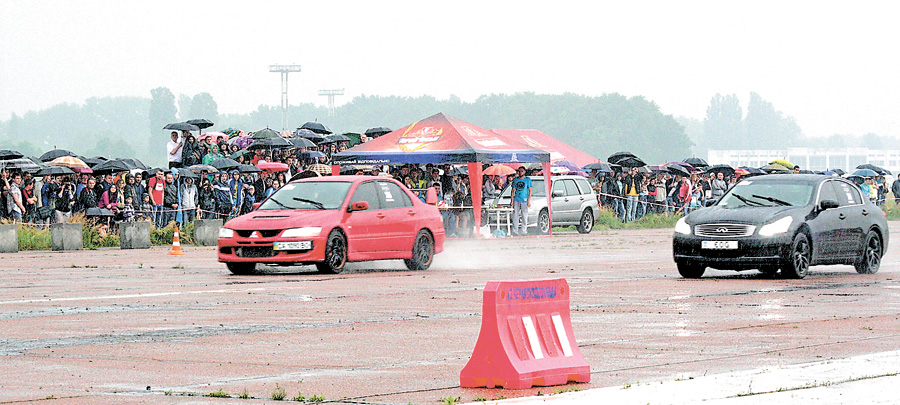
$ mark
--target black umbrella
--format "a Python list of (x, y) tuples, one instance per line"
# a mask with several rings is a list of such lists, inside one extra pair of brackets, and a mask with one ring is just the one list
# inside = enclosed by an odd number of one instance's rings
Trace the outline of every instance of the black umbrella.
[(290, 138), (289, 142), (295, 146), (293, 147), (302, 148), (315, 148), (316, 144), (310, 140), (306, 138), (300, 137)]
[(622, 152), (617, 152), (609, 156), (607, 160), (610, 163), (615, 164), (619, 164), (619, 161), (630, 158), (636, 158), (636, 156), (630, 152), (624, 151), (620, 151)]
[(235, 169), (241, 164), (236, 161), (228, 158), (222, 158), (214, 161), (210, 163), (210, 165), (221, 171), (227, 171)]
[(612, 171), (612, 167), (613, 166), (608, 163), (600, 162), (596, 162), (587, 165), (582, 168), (585, 170), (595, 170), (603, 172), (610, 172)]
[(109, 160), (103, 157), (96, 157), (90, 158), (80, 157), (81, 160), (85, 162), (88, 166), (92, 168), (106, 161)]
[[(625, 167), (642, 167), (646, 165), (640, 158), (634, 157), (629, 157), (627, 158), (623, 158), (613, 164), (616, 164)], [(614, 162), (609, 162), (612, 163)]]
[(683, 160), (684, 163), (687, 163), (691, 165), (696, 168), (701, 168), (709, 166), (707, 162), (703, 159), (695, 157), (692, 157), (687, 159)]
[(325, 139), (331, 143), (336, 142), (348, 142), (352, 141), (352, 139), (344, 135), (336, 134), (334, 135), (330, 135), (325, 138)]
[(199, 176), (191, 170), (186, 170), (182, 169), (184, 170), (178, 170), (179, 177), (182, 178), (186, 178), (199, 179)]
[(319, 134), (328, 135), (333, 133), (329, 129), (322, 124), (317, 122), (308, 122), (299, 127), (302, 129), (307, 129), (311, 131)]
[(293, 144), (285, 139), (280, 137), (270, 138), (258, 139), (254, 140), (252, 144), (247, 148), (248, 150), (257, 149), (277, 148), (286, 147), (293, 147)]
[(36, 172), (34, 176), (47, 176), (68, 175), (76, 173), (70, 169), (66, 167), (56, 166), (49, 166), (41, 169)]
[(667, 164), (665, 167), (668, 172), (672, 174), (684, 176), (690, 176), (690, 172), (684, 167), (680, 165), (674, 164)]
[(254, 132), (254, 134), (249, 137), (252, 139), (258, 139), (275, 138), (279, 138), (281, 137), (280, 133), (268, 128), (266, 128), (261, 130)]
[(359, 170), (360, 169), (355, 166), (351, 165), (344, 165), (346, 166), (341, 166), (340, 170), (340, 174), (345, 175), (352, 174)]
[(102, 174), (122, 172), (137, 168), (130, 165), (126, 162), (119, 159), (99, 163), (92, 168), (94, 173)]
[(763, 175), (767, 173), (763, 170), (758, 168), (743, 166), (738, 168), (746, 170), (751, 175)]
[(194, 119), (186, 121), (187, 124), (195, 125), (196, 126), (200, 129), (204, 129), (209, 127), (214, 126), (214, 123), (205, 119)]
[(261, 172), (261, 169), (253, 165), (243, 164), (239, 164), (237, 168), (241, 173), (256, 173)]
[(157, 172), (169, 173), (167, 172), (169, 171), (161, 168), (151, 168), (147, 170), (149, 178), (155, 176)]
[(314, 159), (327, 156), (326, 154), (320, 151), (307, 151), (299, 154), (297, 155), (301, 158), (308, 159)]
[(170, 123), (163, 127), (163, 129), (171, 130), (186, 131), (199, 131), (201, 128), (196, 125), (191, 124), (184, 122), (180, 122), (178, 123)]
[(235, 152), (230, 155), (230, 159), (234, 159), (236, 160), (241, 156), (253, 153), (246, 149), (242, 149)]
[(64, 156), (71, 156), (75, 157), (77, 155), (70, 151), (62, 149), (55, 149), (50, 151), (49, 151), (40, 156), (40, 160), (43, 162), (49, 162), (57, 158)]
[[(721, 172), (726, 176), (734, 176), (734, 168), (728, 165), (721, 164), (719, 165), (710, 166), (705, 169), (706, 173), (717, 173)], [(689, 163), (688, 161), (684, 163)]]
[(119, 160), (125, 163), (130, 166), (131, 166), (132, 169), (138, 169), (145, 170), (149, 168), (149, 167), (144, 164), (143, 162), (138, 159), (134, 158), (121, 158), (117, 160)]
[(842, 169), (836, 168), (838, 169), (833, 169), (832, 171), (839, 176), (843, 176), (845, 173)]
[(316, 143), (319, 143), (325, 139), (325, 136), (322, 135), (317, 133), (312, 132), (312, 131), (305, 130), (301, 132), (300, 131), (299, 135), (304, 138)]
[(7, 160), (23, 158), (24, 156), (23, 154), (17, 151), (11, 150), (0, 150), (0, 160)]
[(389, 128), (385, 127), (373, 127), (375, 128), (370, 128), (365, 131), (365, 135), (369, 137), (375, 138), (386, 134), (391, 132), (393, 131)]
[(85, 212), (85, 217), (114, 217), (115, 215), (111, 210), (104, 208), (88, 208)]
[(878, 166), (871, 164), (864, 164), (857, 166), (856, 169), (867, 169), (872, 170), (876, 172), (881, 175), (891, 175), (890, 171), (887, 170)]

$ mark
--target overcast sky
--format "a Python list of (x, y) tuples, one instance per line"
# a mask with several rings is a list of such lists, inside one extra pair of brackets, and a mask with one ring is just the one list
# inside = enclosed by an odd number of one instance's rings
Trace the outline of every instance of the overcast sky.
[(484, 94), (517, 92), (642, 95), (656, 102), (665, 113), (702, 119), (714, 93), (736, 93), (745, 107), (753, 90), (785, 113), (794, 116), (807, 136), (825, 136), (836, 133), (898, 135), (900, 104), (900, 54), (897, 47), (900, 30), (892, 2), (728, 1), (503, 2), (499, 1), (252, 1), (248, 2), (194, 1), (0, 1), (0, 120), (64, 102), (80, 103), (93, 96), (149, 96), (151, 88), (166, 86), (175, 94), (212, 93), (221, 113), (247, 113), (262, 104), (280, 105), (280, 75), (267, 71), (270, 64), (300, 64), (303, 72), (290, 74), (290, 102), (325, 104), (327, 98), (316, 95), (319, 89), (346, 89), (338, 105), (360, 94), (447, 97), (454, 94), (469, 102)]

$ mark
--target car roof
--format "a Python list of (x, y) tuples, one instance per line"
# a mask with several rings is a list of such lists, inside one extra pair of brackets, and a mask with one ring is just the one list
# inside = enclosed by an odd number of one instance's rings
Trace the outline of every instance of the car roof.
[(389, 177), (365, 175), (341, 175), (339, 176), (332, 176), (312, 177), (291, 181), (291, 183), (298, 182), (358, 182), (368, 180), (373, 180), (377, 179), (380, 180), (395, 181), (393, 178)]

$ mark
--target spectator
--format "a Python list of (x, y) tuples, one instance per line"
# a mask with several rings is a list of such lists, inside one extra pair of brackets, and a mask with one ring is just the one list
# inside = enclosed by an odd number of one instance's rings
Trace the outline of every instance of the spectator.
[(171, 131), (171, 141), (167, 143), (167, 156), (169, 169), (182, 167), (182, 154), (183, 140), (177, 131)]
[(138, 214), (138, 218), (142, 220), (145, 219), (150, 220), (151, 222), (155, 221), (155, 207), (151, 200), (150, 194), (142, 194), (141, 199), (141, 203), (140, 208)]
[(717, 177), (710, 182), (711, 194), (711, 198), (717, 200), (721, 198), (728, 189), (728, 185), (724, 178), (724, 174), (722, 172), (718, 172), (715, 176)]
[(202, 157), (200, 153), (200, 147), (193, 134), (189, 134), (185, 138), (184, 145), (182, 149), (182, 163), (183, 167), (189, 167), (201, 163)]
[(198, 190), (193, 183), (193, 178), (186, 177), (181, 187), (180, 198), (180, 205), (182, 210), (183, 224), (194, 221), (198, 206), (199, 200)]
[(167, 173), (165, 177), (164, 194), (163, 198), (164, 212), (162, 226), (166, 226), (171, 222), (175, 221), (176, 213), (179, 208), (178, 189), (172, 173)]
[(198, 191), (199, 197), (199, 201), (200, 217), (204, 219), (210, 219), (215, 217), (216, 207), (216, 197), (211, 182), (204, 176), (202, 179), (200, 190)]
[(90, 177), (78, 197), (78, 212), (85, 212), (90, 208), (96, 208), (98, 205), (98, 197), (95, 191), (96, 183), (94, 178)]
[(231, 214), (233, 207), (232, 199), (227, 182), (228, 181), (227, 174), (222, 173), (218, 176), (214, 177), (216, 180), (213, 186), (216, 198), (216, 211), (219, 215), (220, 218), (226, 218)]
[(630, 222), (636, 219), (639, 197), (639, 188), (641, 184), (642, 178), (641, 174), (638, 171), (638, 167), (633, 167), (629, 174), (625, 176), (623, 180), (625, 197), (627, 198), (626, 203), (626, 215), (625, 222)]
[(44, 178), (44, 183), (41, 189), (42, 209), (47, 212), (47, 222), (52, 222), (53, 213), (56, 208), (61, 181), (61, 176), (56, 176), (54, 177), (46, 176)]
[(232, 209), (228, 217), (235, 217), (240, 215), (242, 205), (244, 201), (244, 183), (241, 179), (240, 172), (237, 170), (232, 170), (232, 178), (228, 183), (229, 196), (231, 201)]
[(898, 199), (900, 199), (900, 176), (898, 176), (898, 177), (892, 184), (891, 189), (895, 203), (897, 203)]
[(14, 222), (21, 222), (26, 211), (24, 205), (23, 194), (20, 188), (22, 180), (21, 174), (16, 173), (11, 175), (11, 180), (8, 187), (6, 206), (7, 206), (7, 217), (11, 219)]
[(119, 194), (117, 185), (112, 184), (108, 190), (103, 192), (99, 200), (98, 208), (107, 208), (114, 213), (119, 213), (118, 194)]
[(74, 183), (67, 179), (61, 182), (61, 186), (58, 193), (54, 209), (54, 222), (59, 223), (67, 222), (71, 217), (72, 213), (76, 208), (76, 197), (75, 192), (76, 188)]
[(133, 222), (135, 219), (135, 209), (133, 203), (133, 196), (129, 195), (125, 197), (121, 212), (122, 220), (125, 222)]
[(213, 161), (224, 158), (224, 155), (219, 152), (219, 148), (215, 143), (210, 146), (209, 152), (203, 157), (202, 163), (209, 166)]
[(163, 220), (164, 220), (163, 215), (164, 193), (166, 185), (165, 181), (164, 174), (161, 170), (158, 170), (154, 177), (150, 178), (147, 183), (148, 193), (150, 196), (150, 201), (153, 207), (151, 217), (156, 227), (161, 229), (164, 225)]
[(512, 199), (513, 211), (513, 228), (511, 232), (513, 236), (523, 236), (527, 235), (527, 229), (528, 209), (531, 205), (532, 189), (532, 182), (530, 178), (525, 176), (527, 170), (523, 167), (519, 167), (516, 171), (517, 175), (512, 182), (512, 191), (514, 194)]

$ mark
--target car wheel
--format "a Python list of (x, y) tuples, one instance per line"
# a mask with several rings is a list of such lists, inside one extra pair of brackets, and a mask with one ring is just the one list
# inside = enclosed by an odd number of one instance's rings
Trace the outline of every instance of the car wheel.
[(677, 268), (680, 275), (685, 278), (693, 278), (691, 279), (701, 278), (705, 271), (706, 266), (697, 263), (689, 262), (676, 262)]
[(808, 274), (811, 258), (811, 247), (808, 236), (803, 233), (798, 233), (795, 237), (791, 248), (789, 257), (785, 259), (785, 263), (782, 269), (782, 275), (786, 278), (802, 279)]
[(586, 208), (582, 214), (579, 224), (577, 228), (578, 232), (584, 234), (590, 233), (594, 225), (594, 216), (591, 208)]
[(537, 233), (541, 235), (548, 235), (550, 230), (550, 217), (549, 213), (546, 209), (542, 209), (538, 214), (537, 223)]
[(430, 266), (433, 260), (434, 254), (434, 241), (429, 232), (423, 229), (419, 231), (414, 243), (412, 251), (412, 258), (403, 260), (406, 266), (409, 270), (427, 270)]
[(248, 263), (234, 262), (232, 263), (226, 263), (226, 266), (231, 273), (237, 275), (248, 275), (256, 273), (256, 263)]
[(883, 249), (880, 236), (875, 231), (871, 231), (866, 235), (865, 244), (863, 248), (862, 254), (858, 259), (855, 265), (856, 271), (860, 274), (875, 274), (879, 270), (882, 256), (883, 254)]
[(325, 260), (316, 264), (317, 269), (322, 273), (337, 274), (342, 272), (347, 261), (347, 243), (342, 232), (336, 229), (328, 235), (325, 248)]

